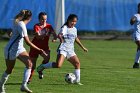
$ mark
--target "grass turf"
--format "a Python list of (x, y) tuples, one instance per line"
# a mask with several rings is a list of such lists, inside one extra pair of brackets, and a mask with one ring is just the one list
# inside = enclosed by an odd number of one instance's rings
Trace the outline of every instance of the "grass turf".
[[(131, 41), (127, 40), (121, 41), (122, 40), (116, 41), (111, 41), (95, 40), (97, 41), (91, 40), (81, 40), (82, 43), (88, 48), (89, 52), (87, 53), (83, 52), (82, 49), (80, 49), (78, 45), (75, 46), (75, 50), (81, 62), (81, 82), (85, 85), (81, 86), (69, 84), (68, 84), (64, 81), (64, 77), (66, 73), (71, 72), (74, 70), (72, 66), (66, 59), (61, 69), (48, 69), (44, 71), (44, 78), (41, 80), (38, 79), (38, 75), (35, 71), (31, 84), (29, 84), (29, 88), (33, 90), (33, 93), (139, 93), (140, 89), (140, 70), (138, 69), (132, 69), (133, 62), (135, 57), (136, 45)], [(6, 84), (6, 92), (9, 93), (20, 93), (20, 85), (21, 85), (24, 68), (24, 64), (17, 60), (15, 67), (7, 83)], [(0, 74), (1, 76), (5, 69), (4, 55), (3, 54), (5, 44), (6, 45), (7, 41), (0, 41), (0, 70)], [(50, 61), (55, 61), (56, 55), (56, 50), (59, 43), (58, 42), (54, 43), (50, 42), (51, 52), (51, 57)], [(40, 56), (36, 64), (38, 65), (41, 63), (42, 59)], [(27, 50), (29, 49), (29, 48), (26, 44)]]

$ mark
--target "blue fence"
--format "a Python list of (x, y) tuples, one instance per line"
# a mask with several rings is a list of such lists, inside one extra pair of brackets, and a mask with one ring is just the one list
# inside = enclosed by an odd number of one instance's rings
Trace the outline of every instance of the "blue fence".
[[(137, 13), (137, 5), (140, 1), (138, 0), (65, 0), (65, 6), (66, 18), (70, 13), (74, 13), (78, 15), (79, 19), (77, 25), (75, 26), (77, 26), (79, 30), (94, 31), (106, 31), (110, 30), (127, 31), (133, 28), (129, 23), (130, 19), (133, 15), (133, 14)], [(28, 0), (28, 3), (27, 0), (0, 0), (0, 28), (4, 29), (8, 29), (11, 28), (13, 17), (22, 9), (29, 9), (32, 11), (33, 15), (31, 22), (26, 26), (30, 29), (32, 29), (34, 24), (38, 22), (38, 17), (37, 17), (40, 11), (45, 11), (48, 15), (48, 22), (54, 26), (55, 10), (55, 4), (56, 0)]]

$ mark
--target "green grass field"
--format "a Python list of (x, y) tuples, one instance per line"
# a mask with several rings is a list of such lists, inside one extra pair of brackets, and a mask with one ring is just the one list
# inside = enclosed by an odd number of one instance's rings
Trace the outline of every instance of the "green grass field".
[[(41, 80), (38, 79), (38, 75), (35, 71), (34, 76), (31, 84), (29, 84), (29, 88), (33, 90), (33, 93), (139, 93), (140, 91), (140, 70), (138, 69), (132, 69), (133, 62), (135, 56), (136, 46), (133, 42), (128, 40), (123, 41), (119, 40), (113, 41), (95, 40), (97, 41), (91, 40), (81, 40), (82, 43), (88, 48), (89, 52), (87, 53), (83, 52), (81, 48), (79, 48), (76, 44), (76, 52), (81, 62), (81, 82), (85, 85), (81, 86), (69, 84), (68, 84), (64, 81), (64, 77), (66, 73), (71, 72), (75, 71), (74, 70), (72, 66), (66, 59), (61, 69), (48, 69), (44, 71), (44, 78)], [(7, 93), (20, 93), (20, 86), (22, 81), (22, 77), (24, 68), (24, 64), (17, 60), (15, 67), (6, 85), (6, 89)], [(0, 75), (3, 75), (2, 74), (5, 69), (5, 65), (3, 51), (5, 45), (6, 45), (7, 41), (0, 41)], [(56, 50), (59, 43), (51, 43), (50, 41), (51, 53), (51, 57), (50, 61), (55, 61), (56, 55)], [(40, 56), (37, 63), (39, 65), (41, 62), (42, 58)]]

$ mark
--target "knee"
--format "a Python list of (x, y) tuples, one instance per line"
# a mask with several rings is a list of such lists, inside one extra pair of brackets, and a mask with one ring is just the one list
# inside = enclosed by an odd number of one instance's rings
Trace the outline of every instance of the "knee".
[(75, 67), (76, 68), (80, 68), (80, 62), (76, 62)]
[(32, 69), (33, 65), (32, 62), (28, 62), (28, 64), (26, 66), (27, 68)]

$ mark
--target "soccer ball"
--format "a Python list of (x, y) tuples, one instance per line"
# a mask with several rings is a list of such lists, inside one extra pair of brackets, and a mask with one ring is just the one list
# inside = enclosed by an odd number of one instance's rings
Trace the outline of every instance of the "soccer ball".
[(76, 78), (75, 74), (71, 73), (67, 73), (65, 76), (65, 80), (67, 83), (71, 83), (69, 84), (75, 83), (76, 79)]

